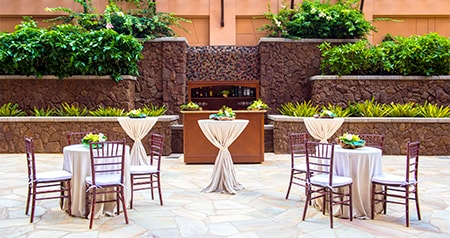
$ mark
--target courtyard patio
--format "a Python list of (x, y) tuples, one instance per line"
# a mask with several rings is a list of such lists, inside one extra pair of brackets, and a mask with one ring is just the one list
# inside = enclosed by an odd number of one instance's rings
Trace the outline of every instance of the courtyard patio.
[[(26, 163), (24, 154), (0, 154), (0, 199), (0, 237), (169, 237), (362, 237), (450, 237), (450, 193), (448, 189), (450, 182), (450, 156), (421, 156), (419, 168), (419, 192), (422, 218), (419, 222), (413, 205), (410, 210), (411, 222), (409, 229), (404, 226), (404, 206), (389, 204), (387, 215), (377, 215), (375, 220), (354, 219), (351, 223), (348, 219), (335, 219), (334, 229), (329, 229), (329, 218), (314, 208), (309, 208), (306, 220), (301, 222), (304, 202), (302, 187), (294, 186), (289, 199), (285, 199), (289, 176), (290, 155), (266, 153), (264, 164), (235, 164), (238, 180), (246, 188), (235, 195), (215, 193), (202, 193), (201, 191), (208, 183), (214, 165), (184, 165), (182, 154), (174, 154), (164, 157), (162, 164), (162, 183), (164, 206), (160, 206), (158, 200), (152, 201), (149, 190), (135, 192), (134, 208), (128, 210), (129, 224), (125, 224), (123, 215), (96, 219), (92, 230), (88, 229), (88, 219), (68, 216), (65, 212), (61, 211), (57, 200), (45, 200), (37, 203), (35, 222), (30, 225), (29, 217), (24, 214), (26, 197)], [(42, 170), (58, 169), (62, 168), (63, 154), (37, 154), (37, 160)], [(383, 172), (403, 174), (404, 156), (383, 156)]]

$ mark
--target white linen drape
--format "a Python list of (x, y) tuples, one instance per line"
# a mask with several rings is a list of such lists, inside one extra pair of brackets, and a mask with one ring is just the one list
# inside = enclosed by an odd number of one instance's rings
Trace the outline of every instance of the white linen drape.
[(320, 140), (320, 142), (328, 142), (327, 140), (340, 128), (344, 121), (344, 119), (342, 118), (325, 119), (315, 118), (304, 118), (304, 122), (307, 129), (311, 136), (312, 136), (316, 139)]
[(136, 118), (120, 117), (118, 120), (121, 126), (130, 138), (134, 140), (134, 143), (131, 150), (131, 165), (149, 165), (149, 161), (147, 158), (147, 154), (145, 149), (141, 140), (146, 136), (158, 120), (158, 117)]
[(247, 120), (220, 121), (208, 120), (199, 120), (198, 123), (203, 133), (210, 142), (219, 149), (215, 162), (210, 182), (208, 186), (201, 191), (204, 192), (227, 192), (231, 194), (235, 194), (237, 190), (243, 189), (243, 187), (237, 180), (231, 154), (228, 149), (228, 148), (238, 137), (246, 127), (249, 121)]

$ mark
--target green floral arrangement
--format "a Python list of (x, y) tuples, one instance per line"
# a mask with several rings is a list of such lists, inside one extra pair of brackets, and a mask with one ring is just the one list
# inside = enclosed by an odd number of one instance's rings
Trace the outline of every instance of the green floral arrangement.
[(202, 109), (203, 108), (198, 105), (198, 104), (191, 101), (185, 104), (182, 104), (180, 107), (181, 110), (188, 111), (201, 111)]
[(365, 141), (361, 139), (360, 139), (359, 135), (347, 133), (347, 132), (340, 136), (339, 136), (337, 141), (341, 146), (343, 148), (349, 149), (353, 149), (357, 148), (362, 147), (365, 145)]
[(107, 137), (102, 133), (95, 134), (91, 133), (90, 133), (86, 135), (82, 138), (82, 144), (88, 147), (89, 147), (91, 141), (92, 142), (103, 142), (107, 140)]
[(336, 114), (333, 112), (329, 110), (322, 110), (319, 114), (315, 114), (314, 117), (317, 118), (332, 118), (336, 117)]
[(141, 113), (143, 112), (139, 109), (136, 109), (129, 111), (127, 114), (128, 117), (131, 118), (146, 118), (146, 114), (145, 113)]
[(247, 108), (247, 110), (266, 110), (270, 109), (269, 106), (260, 99), (258, 99), (254, 101), (253, 100), (252, 104), (250, 104)]
[(220, 120), (234, 120), (235, 118), (236, 113), (234, 112), (233, 112), (232, 108), (226, 106), (222, 106), (221, 110), (220, 108), (217, 114), (210, 114), (209, 119)]

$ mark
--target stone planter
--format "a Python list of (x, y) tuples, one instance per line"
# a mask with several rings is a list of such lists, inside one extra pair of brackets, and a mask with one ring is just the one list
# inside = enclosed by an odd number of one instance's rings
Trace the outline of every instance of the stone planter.
[[(385, 134), (385, 143), (383, 151), (383, 155), (399, 155), (406, 154), (406, 142), (411, 141), (420, 140), (421, 144), (420, 151), (420, 155), (450, 155), (450, 149), (450, 118), (345, 118), (344, 124), (341, 127), (330, 140), (329, 142), (333, 141), (338, 136), (346, 132), (355, 134), (370, 133)], [(274, 153), (279, 154), (289, 153), (288, 140), (288, 134), (291, 132), (307, 132), (307, 130), (302, 117), (292, 117), (280, 115), (268, 115), (268, 119), (273, 126), (273, 137)]]
[[(63, 147), (67, 145), (67, 139), (66, 132), (71, 131), (90, 131), (95, 130), (103, 133), (108, 136), (108, 140), (122, 139), (125, 138), (128, 145), (132, 145), (133, 141), (124, 131), (117, 120), (117, 117), (0, 117), (0, 153), (21, 153), (25, 151), (23, 139), (24, 136), (33, 137), (35, 146), (35, 152), (40, 153), (62, 153)], [(153, 132), (165, 135), (164, 155), (172, 154), (171, 143), (171, 126), (178, 123), (179, 115), (167, 115), (158, 117), (158, 121), (149, 133)], [(148, 135), (142, 139), (142, 141), (147, 151), (149, 150), (149, 142), (150, 136)]]

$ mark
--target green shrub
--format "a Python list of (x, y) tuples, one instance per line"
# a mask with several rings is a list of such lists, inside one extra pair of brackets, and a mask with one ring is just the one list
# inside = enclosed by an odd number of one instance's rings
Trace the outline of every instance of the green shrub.
[(282, 107), (277, 110), (283, 115), (291, 116), (296, 117), (311, 117), (315, 114), (317, 114), (319, 110), (319, 106), (314, 106), (311, 101), (305, 102), (307, 101), (301, 102), (303, 103), (295, 102), (296, 103), (289, 102), (280, 106)]
[(88, 112), (86, 107), (81, 108), (75, 105), (70, 105), (67, 103), (62, 103), (60, 107), (56, 109), (56, 114), (59, 116), (86, 116)]
[(89, 115), (94, 116), (100, 116), (98, 117), (105, 116), (112, 116), (110, 117), (117, 116), (125, 116), (126, 114), (124, 110), (125, 109), (121, 109), (109, 107), (103, 107), (101, 106), (97, 108), (97, 109), (89, 111)]
[(0, 107), (0, 116), (26, 116), (26, 113), (21, 109), (20, 108), (18, 104), (14, 104), (10, 102), (5, 104)]
[(442, 106), (444, 105), (439, 106), (436, 104), (432, 104), (428, 102), (425, 102), (424, 105), (419, 106), (419, 115), (423, 117), (437, 118), (450, 117), (450, 108), (447, 106)]
[(264, 14), (271, 23), (263, 26), (260, 30), (268, 32), (270, 36), (278, 37), (299, 38), (327, 38), (350, 39), (358, 39), (363, 38), (369, 33), (375, 29), (370, 22), (365, 19), (363, 13), (352, 6), (359, 1), (355, 0), (347, 1), (339, 1), (335, 4), (331, 5), (329, 1), (324, 3), (318, 0), (304, 0), (301, 4), (297, 4), (294, 9), (290, 9), (285, 1), (277, 14), (272, 13), (269, 5), (269, 11)]
[(26, 21), (16, 27), (16, 31), (12, 33), (0, 35), (0, 74), (7, 75), (33, 75), (39, 77), (43, 75), (55, 75), (61, 78), (67, 77), (73, 75), (110, 75), (117, 81), (121, 80), (121, 75), (138, 75), (138, 67), (137, 63), (141, 56), (141, 51), (143, 47), (138, 40), (131, 36), (123, 35), (119, 34), (113, 30), (103, 29), (95, 31), (87, 31), (79, 26), (67, 25), (58, 25), (51, 29), (41, 29), (36, 27), (36, 23), (32, 21)]
[(46, 117), (49, 116), (54, 116), (56, 115), (56, 111), (52, 108), (48, 107), (46, 109), (42, 108), (37, 108), (35, 106), (31, 112), (30, 111), (31, 115), (36, 116)]
[(344, 108), (340, 106), (329, 104), (326, 106), (322, 106), (322, 110), (327, 110), (333, 112), (336, 116), (337, 117), (349, 117), (351, 114), (350, 110), (347, 106), (347, 108)]
[(349, 104), (349, 111), (350, 109), (352, 115), (358, 117), (384, 117), (390, 114), (390, 108), (385, 105), (386, 104), (381, 104), (377, 102), (372, 98), (371, 100), (365, 100), (365, 101), (361, 103), (357, 103)]
[(167, 108), (165, 105), (159, 106), (154, 106), (151, 102), (150, 105), (144, 105), (143, 108), (140, 109), (142, 113), (143, 113), (150, 117), (160, 116), (165, 114), (167, 110)]
[(378, 45), (372, 46), (366, 41), (360, 41), (356, 43), (350, 43), (332, 47), (329, 43), (325, 42), (318, 46), (322, 53), (321, 69), (323, 73), (327, 73), (341, 75), (347, 74), (372, 75), (382, 74), (401, 75), (423, 75), (427, 76), (436, 75), (446, 75), (450, 74), (450, 38), (446, 38), (435, 33), (431, 33), (423, 36), (397, 37), (392, 40), (383, 42)]
[(419, 116), (420, 111), (419, 109), (414, 102), (410, 102), (403, 104), (397, 103), (393, 103), (392, 101), (392, 103), (388, 105), (390, 108), (388, 116), (395, 117), (415, 117)]

